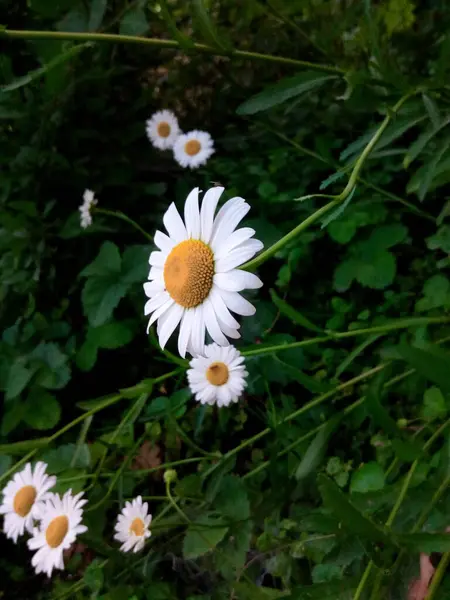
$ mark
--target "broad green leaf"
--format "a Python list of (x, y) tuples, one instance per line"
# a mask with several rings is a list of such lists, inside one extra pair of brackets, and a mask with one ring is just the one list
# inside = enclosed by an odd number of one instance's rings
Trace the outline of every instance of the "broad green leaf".
[(5, 390), (6, 394), (5, 398), (7, 401), (19, 396), (28, 384), (35, 370), (25, 365), (23, 361), (17, 359), (12, 364), (9, 370)]
[(271, 289), (270, 292), (272, 300), (282, 314), (289, 318), (292, 322), (312, 331), (322, 333), (324, 331), (315, 325), (308, 319), (282, 299), (279, 297), (273, 289)]
[(99, 28), (102, 23), (104, 15), (106, 11), (107, 5), (107, 0), (92, 0), (90, 10), (88, 25), (88, 31), (95, 31)]
[(421, 533), (402, 534), (398, 534), (395, 536), (399, 545), (409, 551), (415, 553), (419, 553), (421, 552), (429, 554), (435, 552), (440, 552), (442, 553), (450, 551), (450, 533), (433, 533), (419, 532)]
[(99, 253), (92, 263), (85, 267), (80, 274), (82, 276), (106, 276), (120, 272), (122, 263), (118, 247), (112, 242), (107, 241), (102, 244)]
[(220, 562), (220, 573), (228, 580), (234, 580), (238, 572), (244, 567), (250, 547), (251, 543), (253, 529), (253, 525), (252, 521), (248, 520), (247, 521), (239, 522), (232, 524), (226, 539), (221, 544), (220, 551), (223, 558)]
[(225, 475), (221, 482), (219, 490), (215, 500), (215, 506), (220, 513), (225, 517), (232, 520), (244, 520), (249, 518), (250, 514), (250, 506), (246, 489), (242, 480), (235, 476), (231, 475)]
[(70, 381), (71, 371), (68, 361), (68, 356), (62, 352), (60, 348), (56, 343), (50, 342), (45, 343), (41, 343), (30, 353), (30, 357), (35, 361), (35, 365), (39, 365), (39, 369), (36, 374), (35, 383), (48, 389), (62, 389)]
[(6, 436), (19, 426), (22, 420), (24, 415), (24, 403), (17, 398), (14, 402), (8, 403), (3, 413), (0, 430), (1, 436)]
[(447, 118), (438, 125), (440, 126), (430, 128), (423, 132), (411, 146), (408, 151), (404, 159), (403, 164), (404, 168), (408, 168), (411, 163), (419, 156), (429, 142), (445, 127), (450, 124), (450, 118)]
[(350, 485), (350, 493), (366, 493), (381, 490), (385, 484), (385, 476), (382, 468), (377, 462), (368, 462), (353, 473)]
[(61, 416), (61, 411), (60, 404), (54, 396), (40, 388), (33, 388), (28, 396), (24, 406), (24, 414), (23, 419), (27, 425), (35, 429), (42, 430), (51, 429), (57, 425)]
[(427, 247), (433, 250), (439, 249), (448, 254), (450, 254), (450, 225), (442, 225), (437, 231), (434, 235), (433, 235), (426, 239)]
[(129, 288), (129, 284), (111, 277), (103, 277), (99, 278), (91, 278), (87, 279), (82, 292), (82, 299), (84, 312), (92, 326), (97, 327), (109, 320), (120, 301), (126, 294)]
[(93, 593), (92, 596), (96, 597), (101, 590), (104, 580), (104, 571), (101, 559), (97, 558), (93, 560), (93, 562), (89, 564), (84, 573), (83, 577), (83, 581), (88, 589)]
[(324, 583), (332, 581), (341, 580), (343, 575), (341, 567), (335, 564), (329, 563), (324, 563), (320, 564), (316, 564), (313, 569), (311, 575), (312, 575), (312, 579), (315, 584)]
[(347, 497), (332, 480), (323, 475), (319, 475), (318, 480), (319, 488), (324, 504), (340, 519), (343, 527), (354, 533), (374, 542), (379, 542), (391, 546), (393, 542), (381, 526), (376, 525), (372, 520), (365, 516), (349, 501)]
[(0, 476), (1, 476), (5, 473), (11, 468), (12, 464), (12, 457), (8, 455), (4, 454), (0, 456)]
[(64, 31), (76, 33), (81, 33), (87, 31), (88, 25), (88, 15), (86, 7), (83, 2), (77, 2), (61, 20), (56, 23), (56, 29), (60, 31)]
[(339, 581), (332, 581), (324, 583), (318, 583), (310, 585), (302, 585), (298, 587), (293, 587), (290, 599), (295, 600), (352, 600), (353, 596), (353, 591), (357, 588), (360, 578), (354, 577), (353, 579), (349, 578), (342, 579)]
[(335, 416), (326, 423), (319, 431), (309, 445), (302, 459), (295, 472), (295, 477), (299, 482), (318, 469), (325, 455), (329, 439), (341, 420), (341, 416)]
[(113, 322), (94, 328), (89, 328), (87, 336), (87, 341), (97, 347), (107, 349), (115, 349), (123, 346), (129, 343), (133, 337), (133, 332), (125, 323), (119, 322)]
[[(70, 468), (86, 468), (90, 466), (91, 459), (88, 444), (82, 444), (80, 448), (75, 444), (70, 443), (58, 447), (54, 449), (49, 450), (42, 455), (42, 460), (48, 464), (48, 471), (51, 473), (57, 474), (65, 471)], [(73, 459), (76, 452), (76, 460), (73, 465)]]
[(430, 421), (437, 419), (444, 419), (446, 416), (448, 411), (445, 399), (440, 389), (436, 386), (432, 386), (425, 391), (423, 399), (423, 405), (421, 411), (421, 415), (425, 420)]
[(281, 103), (317, 88), (329, 80), (336, 79), (336, 76), (322, 74), (315, 71), (305, 71), (293, 77), (286, 78), (262, 91), (249, 99), (239, 106), (237, 110), (237, 114), (242, 115), (251, 115), (268, 109)]
[(122, 279), (128, 283), (140, 283), (147, 278), (148, 270), (148, 259), (151, 249), (149, 245), (134, 245), (127, 248), (123, 254), (122, 261)]
[(148, 31), (149, 27), (145, 12), (142, 8), (136, 6), (127, 12), (121, 21), (119, 31), (121, 35), (140, 36)]
[(424, 377), (434, 383), (444, 391), (450, 392), (450, 355), (444, 351), (433, 346), (429, 346), (426, 348), (418, 348), (404, 343), (395, 347), (398, 353), (405, 361), (416, 369)]
[(214, 549), (218, 543), (222, 541), (228, 531), (228, 527), (224, 522), (222, 518), (207, 514), (198, 518), (188, 526), (183, 542), (183, 555), (185, 559), (194, 559), (204, 555)]
[(191, 0), (191, 7), (193, 15), (194, 23), (207, 43), (214, 47), (224, 51), (230, 50), (230, 46), (229, 44), (218, 31), (217, 28), (212, 21), (210, 16), (205, 6), (204, 0)]
[(431, 310), (437, 308), (450, 306), (450, 283), (446, 276), (438, 274), (433, 276), (425, 282), (423, 290), (423, 297), (418, 300), (415, 306), (416, 311), (421, 312)]
[(36, 70), (31, 71), (26, 75), (18, 78), (9, 84), (5, 85), (0, 88), (1, 92), (4, 93), (15, 90), (28, 84), (42, 77), (50, 70), (68, 61), (85, 49), (93, 44), (89, 43), (81, 44), (74, 46), (64, 53), (59, 55), (49, 62)]
[(90, 371), (94, 366), (97, 359), (97, 346), (94, 342), (85, 341), (79, 350), (76, 355), (76, 363), (79, 369), (86, 371)]

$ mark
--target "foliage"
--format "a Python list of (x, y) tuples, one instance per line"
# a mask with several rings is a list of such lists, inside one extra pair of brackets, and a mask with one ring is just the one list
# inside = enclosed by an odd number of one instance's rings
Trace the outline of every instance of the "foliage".
[[(31, 0), (26, 4), (7, 1), (2, 31), (0, 123), (4, 168), (0, 174), (0, 314), (3, 326), (0, 347), (0, 387), (4, 393), (0, 432), (0, 475), (3, 485), (26, 460), (43, 459), (58, 478), (58, 492), (84, 490), (88, 499), (85, 522), (89, 529), (65, 557), (66, 570), (46, 582), (32, 572), (26, 543), (2, 539), (3, 586), (8, 598), (52, 598), (238, 600), (404, 598), (419, 569), (419, 552), (448, 552), (449, 414), (450, 250), (448, 188), (450, 181), (449, 93), (450, 11), (444, 2), (408, 0), (330, 2), (326, 0), (179, 1)], [(142, 284), (146, 280), (151, 237), (170, 201), (181, 203), (194, 185), (206, 189), (217, 182), (251, 202), (248, 224), (271, 251), (256, 265), (265, 287), (252, 295), (256, 316), (242, 320), (240, 349), (245, 354), (249, 388), (239, 404), (228, 409), (196, 405), (186, 384), (186, 362), (178, 358), (173, 339), (162, 353), (153, 331), (146, 338)], [(216, 152), (204, 168), (189, 173), (177, 167), (167, 154), (153, 150), (145, 136), (145, 121), (156, 109), (172, 108), (190, 129), (202, 123), (215, 139)], [(153, 516), (152, 536), (140, 555), (120, 554), (113, 538), (113, 524), (124, 501), (139, 494), (148, 499)], [(91, 228), (80, 229), (78, 209), (85, 188), (94, 189), (99, 200)], [(450, 580), (445, 573), (433, 598), (447, 598)], [(175, 468), (178, 480), (165, 485), (163, 473)], [(97, 33), (131, 36), (104, 40)]]

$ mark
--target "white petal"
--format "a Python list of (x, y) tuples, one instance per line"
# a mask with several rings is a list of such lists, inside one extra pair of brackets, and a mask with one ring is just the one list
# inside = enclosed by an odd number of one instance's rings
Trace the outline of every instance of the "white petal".
[(205, 324), (203, 310), (201, 305), (194, 308), (192, 331), (190, 339), (189, 351), (193, 354), (202, 353), (205, 345)]
[(216, 286), (213, 286), (209, 296), (213, 305), (216, 314), (221, 321), (230, 327), (237, 330), (240, 326), (237, 320), (232, 316), (220, 294), (220, 292)]
[(238, 339), (242, 336), (241, 335), (237, 329), (229, 326), (225, 323), (224, 323), (220, 317), (220, 316), (216, 315), (217, 317), (220, 328), (225, 335), (233, 339)]
[(250, 209), (249, 205), (243, 201), (233, 204), (224, 214), (218, 223), (214, 223), (213, 233), (210, 244), (213, 251), (219, 250), (220, 246), (234, 231), (236, 227)]
[(149, 321), (147, 328), (147, 333), (148, 333), (151, 326), (160, 316), (166, 312), (174, 302), (175, 301), (171, 298), (161, 306), (154, 312)]
[(154, 280), (163, 281), (164, 279), (164, 273), (163, 269), (159, 267), (151, 266), (148, 277), (149, 280)]
[(175, 245), (175, 243), (171, 238), (161, 231), (157, 230), (154, 236), (154, 242), (157, 247), (162, 251), (168, 254), (172, 250)]
[(159, 293), (151, 299), (147, 301), (144, 308), (144, 312), (145, 316), (146, 316), (152, 312), (157, 309), (165, 303), (170, 299), (169, 293), (164, 291)]
[(217, 260), (224, 257), (232, 250), (246, 241), (250, 238), (255, 234), (255, 230), (251, 228), (245, 227), (233, 232), (217, 249), (215, 253), (215, 259)]
[(218, 186), (209, 189), (205, 194), (203, 198), (200, 215), (201, 225), (201, 239), (204, 243), (209, 244), (213, 229), (214, 215), (218, 202), (224, 190), (223, 187)]
[(147, 297), (152, 298), (156, 293), (164, 291), (164, 285), (162, 281), (158, 280), (154, 280), (149, 282), (144, 283), (144, 290)]
[(165, 253), (164, 253), (160, 251), (152, 251), (149, 257), (149, 264), (156, 267), (163, 268), (165, 263), (166, 257)]
[(184, 210), (185, 223), (188, 237), (195, 239), (200, 239), (200, 217), (198, 200), (199, 192), (199, 188), (195, 187), (189, 194), (186, 200)]
[(228, 341), (222, 332), (215, 313), (213, 305), (208, 297), (203, 304), (204, 315), (206, 328), (209, 334), (214, 341), (219, 345), (224, 346), (229, 345)]
[(256, 308), (248, 301), (239, 294), (240, 293), (227, 291), (223, 289), (220, 289), (220, 294), (228, 308), (235, 313), (239, 315), (246, 316), (251, 316), (255, 314)]
[(174, 203), (172, 203), (164, 215), (163, 222), (168, 232), (170, 237), (178, 243), (187, 239), (187, 233), (186, 228), (176, 207)]
[(227, 255), (215, 262), (215, 271), (218, 273), (225, 272), (242, 265), (263, 248), (263, 244), (258, 240), (249, 240), (231, 251)]
[(191, 308), (184, 311), (183, 317), (181, 323), (179, 336), (178, 341), (178, 350), (181, 357), (185, 358), (187, 348), (191, 335), (193, 322), (194, 312)]
[(262, 287), (263, 283), (257, 276), (252, 273), (241, 270), (236, 269), (223, 273), (218, 273), (214, 275), (214, 283), (220, 288), (227, 291), (237, 292), (246, 289), (257, 289)]
[(184, 309), (183, 307), (175, 303), (166, 311), (166, 313), (160, 318), (160, 322), (163, 318), (164, 320), (160, 327), (159, 332), (159, 344), (163, 350), (168, 340), (180, 322), (183, 315)]

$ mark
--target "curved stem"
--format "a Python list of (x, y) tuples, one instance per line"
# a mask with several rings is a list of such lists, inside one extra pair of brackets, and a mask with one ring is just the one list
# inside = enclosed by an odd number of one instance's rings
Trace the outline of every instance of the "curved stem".
[(147, 240), (153, 243), (153, 237), (148, 233), (137, 223), (132, 219), (125, 214), (120, 211), (116, 211), (100, 208), (93, 207), (92, 212), (95, 213), (99, 213), (115, 217), (120, 219), (130, 224), (146, 237)]
[(170, 489), (171, 483), (170, 481), (166, 481), (166, 491), (167, 497), (169, 501), (178, 514), (182, 517), (183, 521), (187, 523), (187, 524), (191, 524), (190, 520), (181, 508), (180, 508), (175, 499), (172, 495)]
[(443, 554), (438, 566), (432, 578), (430, 587), (427, 595), (424, 600), (432, 600), (434, 597), (447, 570), (447, 568), (450, 562), (450, 551)]
[[(14, 39), (60, 39), (99, 42), (126, 43), (140, 44), (155, 47), (170, 49), (181, 49), (180, 44), (175, 40), (169, 40), (136, 36), (113, 34), (86, 32), (81, 33), (71, 32), (48, 31), (18, 30), (6, 29), (0, 32), (0, 36)], [(229, 53), (220, 50), (220, 49), (204, 44), (194, 43), (193, 48), (199, 52), (208, 54), (229, 56), (231, 58), (237, 58), (259, 60), (289, 65), (339, 75), (344, 75), (345, 71), (337, 67), (310, 62), (286, 57), (276, 56), (256, 52), (239, 50), (233, 50)]]

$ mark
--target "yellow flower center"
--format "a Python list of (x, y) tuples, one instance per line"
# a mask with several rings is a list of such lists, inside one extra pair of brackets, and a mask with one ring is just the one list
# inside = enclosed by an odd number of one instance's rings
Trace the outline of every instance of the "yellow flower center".
[(199, 240), (190, 239), (180, 243), (173, 248), (166, 260), (164, 268), (164, 278), (166, 290), (174, 301), (186, 309), (195, 307), (203, 303), (208, 296), (212, 287), (214, 272), (214, 258), (212, 250), (206, 244)]
[(207, 379), (212, 385), (219, 386), (224, 385), (228, 381), (229, 377), (229, 371), (228, 367), (225, 363), (221, 362), (213, 362), (208, 368), (206, 374)]
[(189, 141), (185, 144), (185, 152), (190, 156), (195, 156), (199, 152), (201, 148), (201, 143), (194, 139)]
[(49, 524), (46, 530), (45, 536), (48, 545), (52, 548), (57, 548), (61, 544), (65, 537), (68, 531), (69, 525), (68, 519), (64, 514), (53, 519)]
[(145, 530), (145, 526), (143, 520), (140, 518), (135, 518), (132, 522), (130, 526), (130, 533), (134, 533), (135, 535), (140, 537), (144, 535)]
[(166, 138), (170, 135), (171, 131), (171, 129), (170, 125), (166, 122), (162, 122), (158, 124), (158, 126), (157, 131), (159, 136), (165, 138)]
[(19, 490), (16, 494), (14, 498), (13, 505), (14, 510), (21, 518), (26, 517), (29, 513), (33, 505), (37, 495), (37, 492), (34, 486), (30, 485), (26, 485)]

